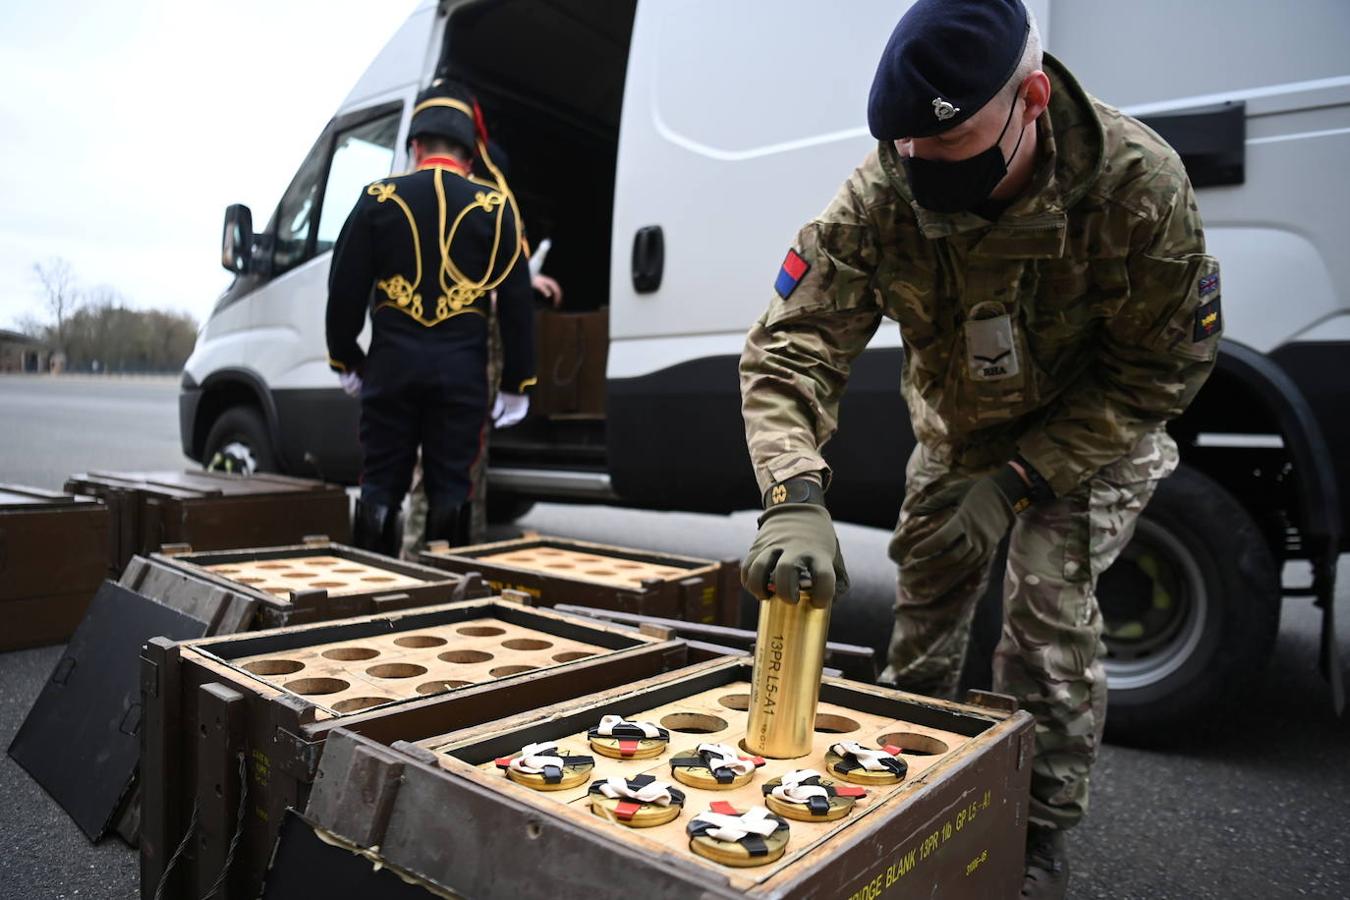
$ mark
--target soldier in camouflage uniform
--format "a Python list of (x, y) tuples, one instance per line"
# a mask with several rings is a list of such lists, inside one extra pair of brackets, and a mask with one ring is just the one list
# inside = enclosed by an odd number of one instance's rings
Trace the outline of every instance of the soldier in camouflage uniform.
[(869, 126), (879, 142), (823, 212), (800, 231), (774, 286), (778, 295), (749, 333), (741, 364), (743, 411), (751, 455), (767, 508), (742, 572), (747, 588), (762, 598), (772, 589), (795, 600), (799, 568), (810, 572), (813, 602), (827, 603), (848, 581), (823, 496), (831, 475), (819, 451), (832, 434), (851, 365), (885, 317), (898, 323), (905, 353), (902, 391), (918, 442), (906, 470), (906, 493), (889, 553), (899, 567), (895, 625), (884, 680), (915, 691), (951, 696), (966, 653), (970, 621), (999, 542), (1011, 532), (1004, 583), (1005, 623), (995, 662), (996, 688), (1015, 695), (1037, 720), (1025, 896), (1063, 896), (1069, 877), (1062, 831), (1079, 821), (1087, 809), (1089, 771), (1103, 730), (1106, 693), (1096, 581), (1129, 540), (1138, 515), (1179, 457), (1163, 426), (1187, 407), (1214, 365), (1221, 328), (1217, 262), (1207, 254), (1191, 187), (1177, 154), (1149, 129), (1085, 92), (1060, 62), (1041, 54), (1035, 27), (1019, 0), (920, 0), (899, 23), (882, 59), (869, 103)]

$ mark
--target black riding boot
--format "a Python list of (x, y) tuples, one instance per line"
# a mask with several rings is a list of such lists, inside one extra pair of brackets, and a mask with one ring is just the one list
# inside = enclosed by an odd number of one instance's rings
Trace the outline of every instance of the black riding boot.
[(385, 555), (397, 559), (401, 551), (401, 537), (399, 525), (399, 510), (395, 507), (358, 499), (355, 512), (353, 541), (356, 547)]
[(1024, 881), (1020, 897), (1038, 900), (1061, 900), (1066, 896), (1070, 873), (1065, 837), (1063, 830), (1028, 824)]
[(451, 547), (465, 546), (470, 542), (468, 530), (468, 516), (469, 506), (465, 504), (448, 506), (430, 506), (426, 518), (425, 543), (442, 539)]

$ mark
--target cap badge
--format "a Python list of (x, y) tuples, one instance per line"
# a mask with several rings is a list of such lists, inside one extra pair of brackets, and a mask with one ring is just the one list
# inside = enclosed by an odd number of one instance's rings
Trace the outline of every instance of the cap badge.
[(936, 116), (939, 121), (945, 121), (950, 119), (960, 112), (960, 108), (941, 98), (934, 98), (932, 104)]

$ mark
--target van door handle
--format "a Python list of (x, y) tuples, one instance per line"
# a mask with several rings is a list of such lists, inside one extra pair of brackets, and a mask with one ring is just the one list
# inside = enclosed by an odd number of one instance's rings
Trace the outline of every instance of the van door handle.
[(656, 224), (639, 228), (634, 239), (632, 257), (632, 276), (634, 289), (639, 293), (651, 293), (659, 289), (662, 279), (664, 263), (664, 242), (662, 228)]

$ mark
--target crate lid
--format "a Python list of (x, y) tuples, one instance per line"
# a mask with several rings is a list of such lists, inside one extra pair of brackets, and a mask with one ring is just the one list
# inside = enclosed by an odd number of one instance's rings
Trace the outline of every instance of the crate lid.
[(28, 511), (36, 507), (42, 508), (87, 506), (98, 502), (92, 498), (79, 496), (27, 486), (0, 483), (0, 511), (7, 510)]
[(343, 487), (319, 481), (265, 473), (246, 475), (198, 470), (171, 471), (115, 472), (94, 471), (72, 475), (66, 487), (93, 489), (107, 488), (136, 491), (147, 494), (184, 499), (231, 496), (343, 491)]

